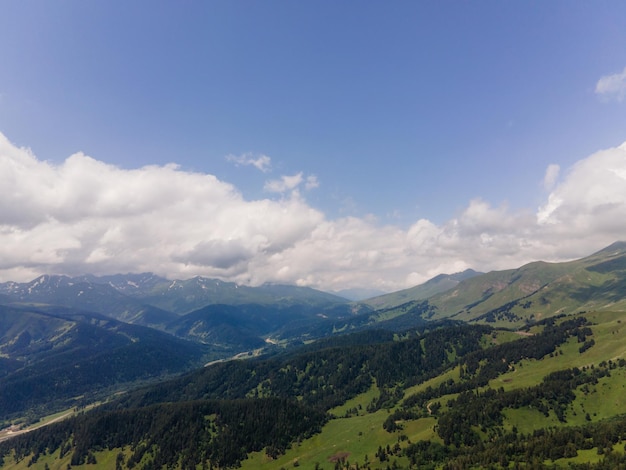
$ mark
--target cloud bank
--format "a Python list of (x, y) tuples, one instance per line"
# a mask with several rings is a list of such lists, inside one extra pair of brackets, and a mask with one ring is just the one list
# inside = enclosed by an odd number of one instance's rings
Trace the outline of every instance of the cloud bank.
[(535, 260), (557, 261), (581, 257), (626, 236), (626, 145), (598, 152), (580, 161), (558, 178), (558, 166), (549, 166), (543, 179), (549, 192), (540, 208), (512, 212), (506, 205), (494, 206), (480, 198), (469, 202), (463, 211), (441, 225), (422, 218), (407, 228), (380, 224), (373, 218), (346, 217), (332, 220), (305, 202), (296, 187), (318, 187), (316, 177), (304, 178), (301, 173), (267, 183), (266, 190), (280, 193), (279, 199), (246, 200), (236, 187), (209, 174), (184, 171), (174, 164), (125, 170), (77, 152), (57, 166), (40, 159), (27, 149), (17, 147), (0, 133), (0, 281), (27, 281), (43, 273), (83, 274), (104, 274), (151, 271), (170, 278), (186, 278), (199, 275), (254, 285), (269, 282), (290, 283), (331, 290), (354, 287), (370, 287), (390, 291), (416, 285), (440, 273), (454, 273), (470, 267), (482, 271), (511, 268)]

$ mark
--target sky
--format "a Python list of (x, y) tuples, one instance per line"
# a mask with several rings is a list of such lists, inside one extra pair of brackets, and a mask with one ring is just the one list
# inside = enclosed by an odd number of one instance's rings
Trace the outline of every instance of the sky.
[(626, 236), (626, 3), (622, 1), (368, 1), (160, 1), (10, 0), (0, 3), (0, 281), (28, 281), (43, 273), (75, 275), (151, 272), (176, 280), (201, 275), (255, 286), (267, 282), (303, 285), (325, 290), (365, 288), (393, 291), (419, 284), (441, 273), (510, 269), (535, 260), (562, 261), (584, 257)]

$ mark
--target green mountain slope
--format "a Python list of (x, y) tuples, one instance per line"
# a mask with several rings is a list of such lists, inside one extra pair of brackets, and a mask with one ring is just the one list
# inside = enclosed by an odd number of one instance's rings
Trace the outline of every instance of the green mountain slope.
[[(426, 319), (452, 318), (464, 321), (476, 321), (511, 327), (520, 327), (530, 322), (560, 314), (596, 310), (621, 310), (626, 308), (626, 242), (618, 242), (583, 259), (561, 263), (534, 262), (516, 269), (489, 272), (461, 280), (452, 289), (442, 290), (426, 299), (430, 307)], [(383, 297), (388, 309), (398, 305), (413, 291), (409, 290)], [(414, 288), (413, 292), (426, 292), (427, 284)]]
[[(274, 358), (216, 364), (173, 381), (133, 392), (94, 412), (0, 443), (0, 455), (4, 455), (4, 468), (21, 469), (34, 464), (56, 468), (107, 468), (117, 460), (120, 468), (152, 468), (154, 462), (174, 468), (192, 468), (206, 464), (224, 468), (241, 465), (244, 469), (317, 468), (373, 468), (504, 468), (517, 462), (541, 469), (590, 461), (588, 468), (618, 468), (626, 459), (621, 440), (626, 432), (623, 391), (626, 378), (626, 318), (625, 312), (600, 312), (554, 318), (538, 323), (520, 334), (478, 325), (409, 332), (402, 338), (376, 335), (364, 343), (364, 332), (342, 347), (339, 336), (321, 347)], [(261, 421), (282, 423), (279, 428), (262, 428)]]
[(450, 275), (446, 274), (441, 274), (420, 285), (411, 288), (374, 297), (360, 302), (376, 309), (391, 308), (412, 301), (417, 301), (427, 299), (441, 292), (447, 291), (457, 286), (462, 281), (482, 274), (470, 269), (469, 269), (460, 273)]
[[(319, 346), (273, 358), (220, 363), (165, 383), (132, 392), (94, 412), (0, 443), (0, 455), (4, 455), (4, 468), (21, 469), (35, 464), (55, 468), (93, 468), (94, 462), (106, 469), (117, 460), (119, 468), (152, 468), (154, 462), (174, 468), (192, 468), (204, 464), (223, 468), (241, 465), (244, 469), (317, 468), (396, 468), (504, 468), (517, 462), (543, 469), (590, 461), (588, 468), (617, 468), (626, 461), (622, 443), (618, 444), (626, 432), (623, 391), (626, 378), (626, 312), (598, 312), (547, 319), (518, 334), (478, 324), (407, 332), (401, 337), (371, 332), (346, 337), (323, 341)], [(263, 428), (262, 422), (281, 422), (280, 429)]]

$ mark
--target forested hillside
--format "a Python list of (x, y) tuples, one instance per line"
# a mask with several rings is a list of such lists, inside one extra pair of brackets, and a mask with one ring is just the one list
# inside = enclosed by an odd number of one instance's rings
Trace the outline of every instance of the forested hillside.
[(5, 307), (0, 305), (0, 352), (4, 357), (0, 364), (0, 422), (26, 413), (30, 419), (66, 407), (91, 403), (119, 389), (124, 389), (134, 383), (173, 375), (200, 365), (210, 358), (212, 349), (205, 345), (182, 340), (152, 329), (120, 322), (100, 315), (57, 308), (55, 313), (43, 312), (30, 308)]
[[(612, 400), (614, 386), (622, 387), (626, 373), (626, 361), (603, 358), (625, 352), (620, 313), (606, 317), (585, 315), (547, 319), (518, 334), (485, 326), (459, 324), (408, 330), (402, 335), (371, 331), (314, 343), (300, 351), (270, 358), (216, 364), (168, 382), (129, 393), (91, 412), (0, 443), (5, 468), (20, 468), (24, 465), (77, 466), (115, 462), (116, 468), (194, 468), (198, 466), (262, 468), (282, 468), (288, 464), (312, 468), (347, 468), (358, 463), (360, 468), (501, 468), (526, 461), (539, 468), (594, 451), (593, 468), (610, 468), (625, 455), (614, 446), (623, 438), (626, 421), (619, 416), (619, 409), (601, 409), (593, 400), (594, 395)], [(349, 428), (352, 438), (342, 437)]]

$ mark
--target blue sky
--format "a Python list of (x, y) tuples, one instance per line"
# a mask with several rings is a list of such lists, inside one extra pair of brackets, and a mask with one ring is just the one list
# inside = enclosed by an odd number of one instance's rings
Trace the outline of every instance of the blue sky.
[[(392, 2), (182, 1), (90, 2), (6, 1), (0, 8), (0, 131), (4, 136), (4, 203), (0, 210), (0, 234), (8, 252), (0, 269), (0, 281), (52, 271), (65, 273), (151, 270), (174, 278), (200, 274), (243, 282), (291, 282), (323, 288), (370, 287), (392, 290), (426, 280), (439, 272), (465, 268), (500, 269), (535, 259), (559, 260), (584, 255), (616, 239), (625, 227), (599, 228), (597, 207), (590, 203), (599, 189), (609, 193), (597, 205), (626, 203), (626, 180), (620, 179), (623, 157), (619, 147), (626, 139), (626, 3), (618, 1), (482, 2), (446, 1)], [(172, 213), (128, 200), (167, 193), (170, 205), (197, 222), (176, 250), (174, 228), (147, 223), (148, 214), (176, 220)], [(603, 183), (607, 175), (581, 182), (575, 178), (587, 163), (597, 168), (599, 151), (611, 152), (609, 175), (619, 175), (609, 192)], [(159, 262), (128, 255), (123, 244), (149, 246)], [(573, 234), (572, 221), (563, 216), (578, 213), (583, 205), (589, 216)], [(140, 220), (154, 232), (151, 239), (141, 237), (130, 228)], [(48, 187), (46, 202), (26, 178)], [(180, 193), (165, 187), (169, 178), (180, 179)], [(39, 255), (20, 251), (28, 241)], [(575, 180), (589, 191), (569, 189)], [(81, 186), (92, 177), (97, 181), (89, 189)], [(215, 208), (198, 198), (214, 197)], [(186, 180), (202, 180), (197, 189)]]

